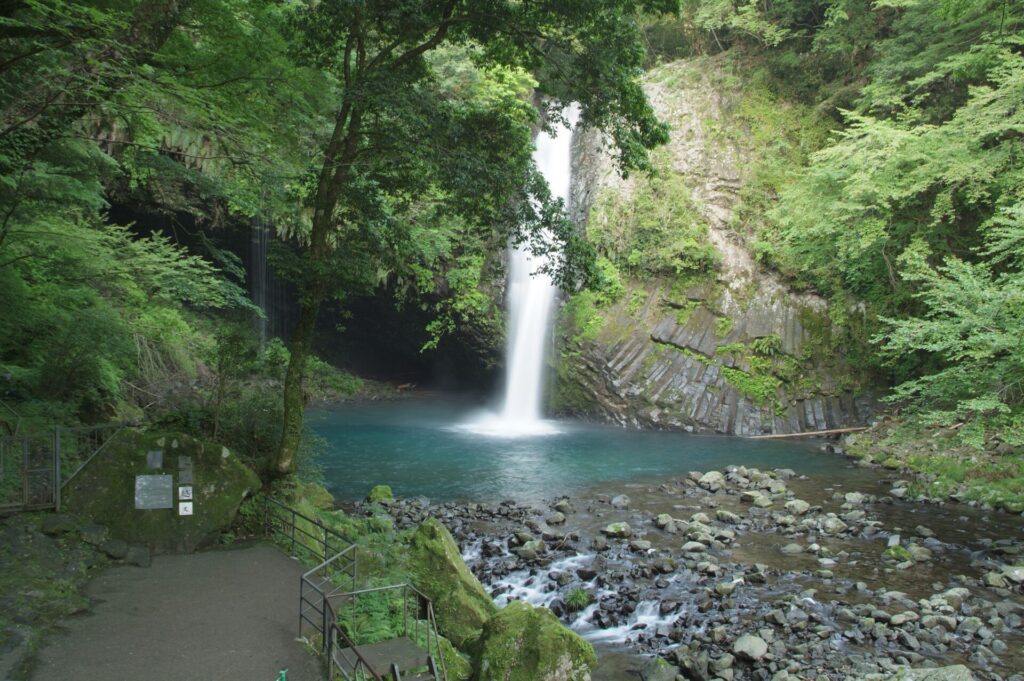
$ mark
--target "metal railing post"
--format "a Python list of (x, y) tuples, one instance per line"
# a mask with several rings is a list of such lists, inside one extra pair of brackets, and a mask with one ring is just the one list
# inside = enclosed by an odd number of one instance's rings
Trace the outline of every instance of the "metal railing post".
[(22, 441), (22, 486), (23, 490), (22, 501), (23, 506), (28, 506), (30, 501), (29, 468), (29, 438), (25, 437)]
[(296, 517), (295, 512), (296, 511), (292, 510), (291, 515), (291, 548), (290, 552), (293, 556), (295, 553), (295, 543)]
[(54, 437), (54, 483), (53, 498), (56, 512), (60, 512), (61, 506), (61, 426), (55, 426)]
[(298, 616), (298, 636), (302, 638), (303, 622), (303, 606), (305, 601), (304, 598), (305, 578), (304, 575), (300, 577), (300, 596), (298, 608), (299, 611)]

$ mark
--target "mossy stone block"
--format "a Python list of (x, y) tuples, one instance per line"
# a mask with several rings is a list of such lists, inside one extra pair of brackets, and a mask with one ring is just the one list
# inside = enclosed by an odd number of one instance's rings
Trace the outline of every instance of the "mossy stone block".
[[(238, 460), (229, 450), (219, 444), (198, 440), (183, 434), (125, 430), (118, 434), (97, 457), (70, 482), (64, 494), (65, 507), (86, 520), (107, 526), (112, 537), (145, 545), (157, 551), (191, 551), (217, 542), (222, 532), (231, 528), (242, 500), (260, 489), (260, 481), (257, 475)], [(135, 476), (152, 474), (173, 475), (175, 488), (174, 509), (135, 509)], [(177, 492), (181, 470), (176, 466), (180, 457), (190, 457), (192, 465), (193, 516), (179, 515)], [(147, 468), (147, 451), (166, 448), (161, 470)]]
[(551, 611), (545, 608), (536, 608), (522, 601), (514, 601), (487, 622), (480, 639), (476, 678), (480, 681), (589, 681), (591, 671), (597, 663), (595, 652), (589, 643), (561, 624)]
[(447, 529), (437, 519), (429, 518), (411, 536), (409, 542), (409, 568), (415, 586), (432, 600), (440, 631), (446, 637), (458, 648), (465, 650), (477, 639), (484, 625), (497, 611), (492, 599), (463, 561), (457, 545)]

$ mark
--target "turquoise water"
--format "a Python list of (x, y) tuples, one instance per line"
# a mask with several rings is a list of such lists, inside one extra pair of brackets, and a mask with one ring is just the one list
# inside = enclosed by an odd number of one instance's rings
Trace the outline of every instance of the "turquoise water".
[(329, 444), (321, 463), (327, 488), (340, 500), (362, 499), (374, 484), (388, 484), (398, 496), (425, 496), (435, 501), (494, 501), (504, 499), (532, 501), (573, 494), (593, 485), (610, 481), (652, 480), (682, 475), (689, 471), (718, 469), (730, 464), (792, 469), (801, 474), (836, 474), (849, 467), (842, 457), (817, 451), (820, 443), (802, 440), (760, 441), (721, 436), (704, 436), (681, 433), (629, 430), (574, 421), (555, 421), (559, 433), (512, 439), (483, 435), (459, 427), (473, 420), (481, 408), (454, 401), (417, 398), (398, 401), (348, 404), (331, 409), (309, 410), (306, 422)]

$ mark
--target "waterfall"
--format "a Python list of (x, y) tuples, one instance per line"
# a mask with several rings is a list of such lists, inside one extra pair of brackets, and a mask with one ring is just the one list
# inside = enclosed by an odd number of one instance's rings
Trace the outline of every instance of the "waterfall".
[[(509, 260), (509, 276), (507, 293), (509, 326), (507, 334), (504, 402), (498, 414), (492, 414), (469, 427), (475, 431), (507, 436), (547, 434), (558, 431), (553, 425), (542, 418), (545, 355), (550, 343), (550, 319), (557, 291), (549, 275), (538, 271), (550, 262), (550, 255), (533, 256), (529, 253), (527, 244), (511, 249)], [(542, 130), (538, 135), (533, 158), (539, 170), (547, 181), (553, 198), (561, 198), (568, 209), (570, 195), (572, 129), (578, 117), (578, 105), (572, 104), (563, 112), (569, 126), (558, 126), (553, 135)]]
[(263, 311), (263, 316), (256, 319), (257, 330), (259, 337), (261, 350), (265, 347), (268, 337), (268, 321), (270, 312), (268, 303), (269, 275), (267, 260), (267, 251), (270, 233), (270, 228), (263, 216), (257, 216), (252, 222), (250, 257), (250, 293), (253, 303)]

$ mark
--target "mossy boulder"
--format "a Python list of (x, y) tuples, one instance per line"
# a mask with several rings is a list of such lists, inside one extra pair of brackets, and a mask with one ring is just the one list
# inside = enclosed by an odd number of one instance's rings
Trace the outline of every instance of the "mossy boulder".
[[(122, 432), (84, 469), (70, 482), (64, 492), (65, 507), (82, 518), (107, 526), (112, 537), (135, 543), (143, 543), (158, 551), (191, 551), (218, 541), (222, 532), (231, 528), (242, 500), (260, 489), (260, 481), (257, 475), (238, 460), (227, 448), (215, 443), (198, 440), (183, 434), (126, 430)], [(172, 508), (135, 509), (135, 487), (137, 475), (172, 475)], [(178, 487), (187, 484), (189, 469), (191, 473), (193, 515), (179, 515)], [(162, 451), (162, 465), (158, 468), (149, 468), (147, 461), (147, 452)]]
[(323, 510), (329, 510), (333, 509), (335, 502), (333, 495), (324, 487), (314, 482), (306, 482), (298, 481), (296, 485), (295, 497), (307, 499), (313, 507)]
[(442, 636), (438, 638), (440, 648), (447, 676), (448, 681), (468, 681), (472, 675), (472, 666), (470, 661), (467, 656), (459, 652), (448, 639)]
[(375, 485), (371, 490), (367, 497), (367, 501), (370, 503), (386, 503), (394, 500), (392, 489), (387, 485)]
[(479, 642), (476, 675), (477, 681), (589, 681), (591, 671), (598, 661), (591, 645), (566, 627), (547, 608), (536, 608), (522, 601), (514, 601), (487, 622)]
[(458, 547), (446, 528), (434, 518), (428, 518), (411, 536), (409, 542), (409, 569), (415, 586), (430, 598), (433, 602), (440, 632), (457, 647), (464, 650), (477, 639), (484, 625), (497, 611), (492, 599), (463, 561)]

